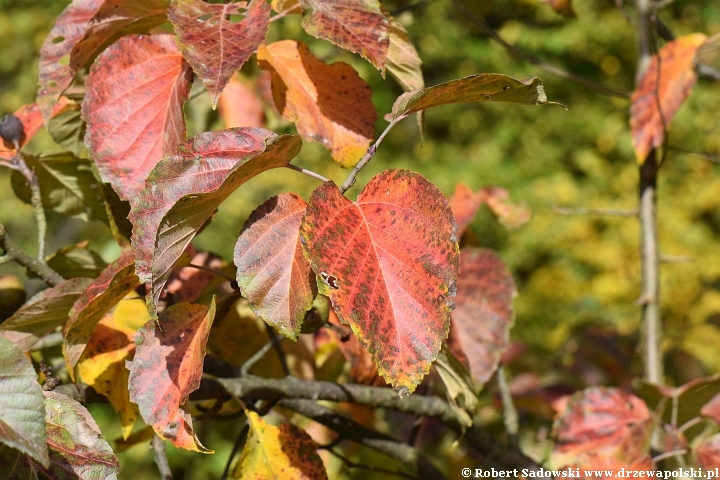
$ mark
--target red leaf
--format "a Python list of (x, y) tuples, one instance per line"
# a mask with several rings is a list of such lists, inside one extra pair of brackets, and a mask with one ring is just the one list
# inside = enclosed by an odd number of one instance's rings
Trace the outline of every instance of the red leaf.
[[(212, 99), (213, 107), (217, 104), (220, 94), (232, 76), (256, 50), (264, 40), (269, 26), (270, 7), (266, 0), (255, 0), (223, 4), (210, 4), (200, 0), (178, 0), (171, 3), (168, 13), (169, 20), (174, 24), (178, 39), (178, 43), (186, 59), (203, 82)], [(231, 16), (242, 15), (243, 19), (239, 21), (231, 20)]]
[(246, 81), (240, 80), (237, 76), (233, 76), (223, 91), (218, 101), (218, 110), (226, 128), (247, 127), (263, 127), (265, 118), (264, 111), (264, 105), (257, 92), (255, 86)]
[[(325, 332), (336, 339), (339, 349), (343, 354), (350, 366), (350, 376), (354, 383), (376, 386), (386, 386), (387, 384), (379, 374), (377, 367), (373, 362), (370, 354), (366, 348), (361, 344), (356, 335), (351, 334), (346, 341), (342, 341), (340, 334), (330, 329), (325, 329)], [(328, 323), (338, 325), (340, 322), (334, 309), (330, 308), (329, 311)]]
[(509, 342), (509, 331), (513, 323), (514, 315), (512, 308), (512, 301), (517, 292), (513, 278), (501, 258), (493, 251), (485, 249), (462, 248), (460, 258), (460, 274), (455, 301), (456, 307), (452, 314), (451, 337), (459, 343), (459, 348), (451, 348), (460, 360), (467, 359), (473, 377), (483, 384), (488, 381), (498, 367), (502, 355)]
[(412, 392), (429, 370), (431, 362), (435, 360), (448, 330), (458, 272), (459, 257), (455, 234), (456, 226), (447, 202), (437, 188), (417, 173), (401, 170), (390, 170), (377, 175), (367, 185), (355, 203), (344, 197), (333, 183), (328, 182), (314, 191), (301, 227), (303, 246), (314, 271), (321, 276), (320, 293), (329, 296), (341, 321), (350, 325), (362, 344), (368, 349), (382, 376), (398, 390)]
[(718, 424), (720, 424), (720, 393), (714, 396), (710, 401), (703, 406), (700, 412), (702, 415), (710, 418)]
[(151, 321), (139, 330), (135, 338), (136, 352), (133, 360), (125, 364), (130, 371), (129, 384), (131, 401), (138, 405), (142, 418), (160, 436), (171, 441), (176, 447), (207, 453), (212, 453), (202, 446), (193, 432), (191, 416), (183, 407), (191, 393), (199, 387), (201, 378), (206, 345), (215, 313), (215, 298), (209, 306), (185, 303), (175, 304), (161, 313), (158, 321)]
[[(167, 283), (167, 292), (173, 294), (173, 300), (175, 303), (186, 302), (196, 302), (201, 296), (205, 288), (214, 280), (221, 278), (212, 272), (191, 267), (181, 267), (173, 272)], [(195, 254), (190, 263), (215, 270), (222, 271), (225, 266), (223, 259), (217, 255), (206, 251), (202, 251)]]
[(530, 210), (523, 205), (508, 202), (509, 194), (505, 189), (497, 187), (486, 187), (475, 193), (466, 185), (460, 181), (450, 201), (450, 205), (458, 225), (458, 237), (460, 238), (473, 220), (480, 206), (485, 202), (502, 224), (509, 228), (516, 228), (528, 222), (531, 216)]
[(92, 67), (86, 82), (87, 92), (82, 106), (83, 116), (88, 125), (85, 141), (95, 160), (103, 180), (111, 184), (120, 197), (132, 201), (144, 187), (147, 176), (165, 154), (173, 151), (185, 135), (183, 104), (188, 96), (193, 73), (184, 61), (171, 35), (146, 36), (132, 35), (122, 38), (99, 55)]
[(461, 182), (457, 184), (454, 194), (450, 198), (449, 203), (458, 226), (457, 237), (461, 238), (467, 228), (473, 220), (483, 202), (484, 198), (481, 192), (473, 193), (471, 188)]
[(237, 278), (243, 297), (247, 299), (255, 314), (293, 340), (297, 340), (305, 313), (312, 307), (315, 294), (310, 283), (311, 270), (308, 261), (304, 258), (299, 238), (299, 228), (307, 205), (303, 199), (291, 192), (271, 198), (252, 213), (245, 224), (236, 244), (234, 252), (234, 261), (237, 268)]
[(295, 123), (299, 133), (305, 140), (319, 142), (331, 151), (333, 159), (344, 167), (351, 167), (359, 161), (372, 141), (377, 113), (371, 100), (372, 92), (367, 84), (350, 65), (339, 61), (329, 66), (312, 56), (305, 44), (291, 40), (285, 40), (266, 46), (261, 46), (258, 51), (258, 60), (261, 67), (271, 73), (273, 98), (276, 107), (283, 116)]
[(176, 153), (165, 157), (156, 167), (147, 180), (147, 186), (133, 203), (129, 218), (133, 224), (132, 247), (136, 257), (136, 272), (142, 282), (152, 284), (152, 294), (151, 315), (155, 313), (154, 308), (175, 262), (195, 235), (225, 198), (246, 181), (263, 171), (287, 165), (300, 149), (300, 138), (289, 135), (279, 136), (265, 129), (239, 128), (201, 133), (178, 146)]
[(381, 6), (379, 0), (301, 0), (303, 11), (302, 25), (307, 33), (316, 37), (327, 40), (343, 48), (362, 55), (384, 74), (387, 53), (390, 40), (389, 36), (390, 24), (381, 10)]
[(40, 50), (38, 67), (39, 71), (39, 89), (37, 99), (45, 121), (49, 121), (50, 115), (56, 102), (71, 83), (76, 72), (70, 65), (70, 54), (73, 47), (86, 33), (90, 21), (105, 0), (74, 0), (58, 17), (53, 27), (44, 42)]
[[(668, 128), (674, 115), (688, 96), (696, 81), (696, 76), (693, 70), (697, 51), (708, 38), (703, 34), (696, 33), (681, 37), (664, 45), (652, 59), (636, 86), (631, 99), (630, 121), (633, 145), (638, 163), (642, 164), (652, 149), (662, 146), (665, 136), (664, 129)], [(660, 64), (660, 75), (658, 79), (658, 64)]]
[(565, 411), (558, 417), (553, 426), (556, 441), (555, 456), (571, 459), (581, 454), (590, 453), (601, 453), (608, 457), (632, 462), (648, 453), (650, 437), (654, 426), (654, 420), (645, 403), (637, 397), (614, 388), (592, 387), (576, 394), (568, 404)]
[(100, 275), (86, 288), (84, 293), (78, 298), (70, 311), (68, 322), (65, 326), (65, 341), (63, 351), (68, 368), (68, 372), (73, 376), (73, 370), (98, 323), (123, 297), (136, 288), (140, 286), (140, 282), (135, 274), (135, 257), (131, 250), (125, 250), (119, 258), (105, 268)]
[[(19, 143), (21, 149), (29, 143), (40, 130), (43, 124), (42, 114), (38, 105), (34, 103), (20, 107), (13, 115), (20, 119), (23, 125), (23, 135)], [(3, 140), (0, 144), (0, 159), (11, 159), (16, 153), (15, 147), (13, 143)], [(69, 104), (67, 98), (61, 97), (60, 101), (51, 112), (50, 116), (54, 116), (62, 111), (64, 107)]]
[(703, 469), (709, 471), (713, 471), (717, 468), (720, 468), (720, 434), (715, 434), (710, 437), (702, 440), (694, 447), (693, 452), (698, 465)]

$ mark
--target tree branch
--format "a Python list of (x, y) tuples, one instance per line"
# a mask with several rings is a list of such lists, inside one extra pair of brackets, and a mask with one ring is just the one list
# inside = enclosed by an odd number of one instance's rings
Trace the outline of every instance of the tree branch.
[(289, 164), (284, 167), (302, 173), (320, 181), (324, 183), (330, 181), (330, 180), (323, 176), (317, 173), (307, 169), (290, 164)]
[[(22, 155), (18, 150), (9, 162), (3, 162), (4, 165), (21, 173), (25, 178), (31, 191), (31, 204), (33, 208), (38, 230), (38, 251), (37, 258), (40, 263), (45, 263), (46, 239), (47, 224), (43, 206), (41, 193), (37, 177), (31, 169), (27, 165)], [(16, 141), (16, 149), (20, 148)]]
[(160, 474), (162, 480), (173, 480), (173, 475), (169, 463), (165, 447), (165, 442), (156, 433), (153, 436), (152, 444), (155, 455), (155, 462), (158, 467)]
[(636, 210), (602, 208), (586, 208), (580, 207), (576, 208), (566, 207), (553, 207), (553, 212), (565, 215), (590, 215), (607, 216), (630, 217), (638, 217), (638, 211)]
[(4, 250), (5, 254), (17, 262), (35, 273), (49, 285), (54, 287), (64, 281), (64, 278), (46, 264), (31, 256), (10, 237), (7, 233), (4, 226), (0, 223), (0, 246)]
[(406, 117), (400, 117), (390, 122), (390, 123), (378, 138), (374, 144), (368, 148), (366, 153), (356, 165), (346, 180), (340, 188), (341, 193), (344, 193), (355, 184), (357, 175), (369, 162), (375, 154), (381, 142), (393, 127), (401, 120)]

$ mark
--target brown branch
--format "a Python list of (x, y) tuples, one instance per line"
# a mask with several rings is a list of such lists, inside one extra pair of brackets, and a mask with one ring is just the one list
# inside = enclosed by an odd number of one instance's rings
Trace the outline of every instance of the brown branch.
[(0, 247), (5, 251), (5, 256), (9, 257), (38, 275), (43, 280), (49, 285), (54, 287), (64, 281), (64, 278), (46, 264), (31, 256), (10, 237), (7, 233), (4, 226), (0, 223)]
[(400, 121), (406, 117), (404, 116), (393, 119), (375, 142), (374, 144), (369, 147), (366, 153), (356, 165), (340, 188), (341, 193), (344, 193), (355, 184), (358, 173), (368, 164), (375, 154), (380, 144), (392, 128)]

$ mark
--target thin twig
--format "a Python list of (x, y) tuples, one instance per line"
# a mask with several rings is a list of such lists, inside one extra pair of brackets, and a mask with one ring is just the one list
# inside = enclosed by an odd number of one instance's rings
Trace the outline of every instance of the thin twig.
[(366, 153), (356, 165), (346, 180), (340, 188), (341, 193), (344, 193), (355, 184), (357, 175), (370, 161), (375, 154), (381, 142), (393, 127), (401, 120), (405, 118), (405, 116), (401, 116), (391, 121), (390, 123), (378, 138), (373, 145), (369, 147)]
[(266, 323), (266, 330), (268, 335), (270, 339), (271, 344), (275, 349), (277, 354), (280, 361), (281, 366), (285, 375), (289, 377), (290, 373), (288, 366), (287, 359), (284, 350), (280, 342), (282, 341), (283, 335), (279, 335), (270, 325)]
[(44, 281), (51, 286), (55, 286), (63, 282), (64, 278), (58, 273), (46, 264), (31, 256), (10, 237), (7, 233), (4, 226), (0, 223), (0, 247), (5, 251), (5, 256), (9, 256), (18, 263), (22, 265), (38, 275)]
[(665, 263), (694, 263), (694, 257), (682, 256), (678, 256), (664, 255), (660, 254), (660, 262)]
[(654, 457), (652, 459), (653, 464), (655, 464), (667, 458), (676, 457), (679, 455), (683, 455), (687, 453), (687, 449), (678, 449), (680, 450), (675, 450), (667, 452), (665, 452)]
[(152, 441), (152, 446), (155, 454), (154, 456), (155, 462), (158, 467), (162, 480), (173, 480), (173, 475), (169, 463), (165, 447), (165, 441), (155, 434)]
[(409, 479), (414, 480), (420, 480), (419, 477), (401, 472), (373, 465), (357, 463), (353, 461), (332, 449), (327, 449), (330, 453), (338, 458), (349, 468), (361, 469), (370, 471), (371, 472), (377, 472)]
[(698, 156), (704, 158), (704, 159), (713, 163), (720, 163), (720, 155), (713, 154), (704, 152), (693, 151), (684, 149), (683, 148), (669, 145), (667, 147), (668, 150), (677, 152), (683, 154)]
[(259, 361), (274, 347), (276, 342), (280, 341), (283, 337), (283, 335), (277, 335), (272, 338), (249, 358), (244, 362), (240, 369), (240, 376), (247, 376), (254, 365)]
[(226, 480), (228, 476), (232, 461), (236, 454), (244, 445), (248, 435), (249, 428), (249, 424), (245, 418), (243, 426), (234, 443), (230, 454), (227, 461), (223, 472), (220, 480)]
[(330, 180), (323, 176), (317, 173), (291, 164), (287, 164), (286, 168), (297, 171), (304, 174), (316, 179), (324, 183), (330, 181)]
[(518, 444), (518, 435), (519, 429), (518, 412), (513, 402), (505, 376), (505, 371), (502, 365), (497, 369), (497, 380), (501, 395), (503, 407), (503, 419), (508, 435), (509, 442), (513, 447), (517, 448)]
[(201, 265), (190, 263), (191, 264), (184, 265), (180, 268), (194, 268), (200, 270), (209, 272), (221, 277), (231, 282), (237, 281), (235, 278), (221, 271), (217, 270)]
[(566, 215), (589, 215), (606, 216), (629, 217), (638, 217), (638, 211), (636, 210), (601, 208), (584, 208), (580, 207), (576, 208), (564, 207), (553, 207), (552, 210), (556, 213)]
[(38, 260), (45, 265), (46, 237), (47, 225), (38, 178), (35, 174), (27, 165), (21, 154), (17, 152), (11, 162), (16, 165), (18, 170), (25, 178), (31, 191), (31, 204), (34, 210), (34, 214), (38, 229), (38, 251), (37, 256)]
[(539, 58), (508, 43), (504, 40), (482, 19), (469, 10), (459, 0), (454, 0), (455, 7), (463, 11), (464, 16), (480, 29), (483, 33), (512, 53), (556, 76), (575, 82), (599, 93), (617, 97), (629, 99), (631, 95), (627, 92), (595, 82), (550, 64)]

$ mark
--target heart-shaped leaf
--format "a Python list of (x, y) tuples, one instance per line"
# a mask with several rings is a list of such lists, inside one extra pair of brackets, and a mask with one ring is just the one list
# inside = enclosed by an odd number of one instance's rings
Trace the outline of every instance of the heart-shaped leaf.
[[(203, 82), (212, 100), (213, 108), (217, 104), (218, 98), (232, 76), (257, 49), (264, 40), (269, 26), (270, 6), (266, 0), (254, 0), (221, 4), (212, 4), (199, 0), (173, 0), (168, 13), (169, 20), (173, 23), (183, 55)], [(238, 21), (233, 17), (244, 17)]]
[(364, 346), (368, 349), (382, 376), (400, 392), (412, 392), (427, 373), (448, 333), (458, 274), (459, 257), (455, 234), (456, 225), (447, 201), (438, 189), (419, 174), (401, 170), (390, 170), (377, 175), (368, 183), (356, 202), (349, 201), (332, 182), (327, 182), (313, 192), (301, 228), (303, 246), (313, 269), (323, 279), (319, 283), (320, 293), (329, 296), (341, 321), (350, 325)]
[(271, 73), (273, 98), (276, 107), (283, 116), (295, 123), (299, 133), (305, 140), (319, 142), (331, 151), (333, 159), (344, 167), (351, 167), (359, 161), (372, 141), (377, 113), (371, 100), (372, 90), (351, 66), (342, 62), (327, 65), (314, 57), (305, 44), (290, 39), (259, 47), (258, 58), (260, 66)]
[(255, 313), (280, 332), (292, 339), (297, 340), (305, 313), (312, 307), (315, 292), (310, 283), (311, 267), (304, 257), (299, 237), (299, 229), (307, 204), (303, 199), (292, 193), (272, 197), (252, 213), (245, 224), (236, 244), (234, 254), (234, 261), (237, 268), (237, 279), (242, 293)]
[(199, 388), (207, 341), (215, 313), (215, 301), (214, 296), (211, 305), (180, 303), (173, 305), (162, 312), (158, 321), (151, 320), (135, 335), (136, 352), (133, 360), (125, 363), (129, 371), (129, 387), (131, 400), (138, 405), (142, 418), (161, 437), (169, 440), (177, 447), (207, 453), (213, 453), (201, 444), (193, 432), (191, 416), (183, 407), (191, 393)]
[(31, 363), (22, 350), (5, 338), (0, 338), (0, 443), (10, 446), (31, 457), (46, 467), (50, 462), (46, 439), (45, 416), (45, 401), (42, 390), (37, 381), (37, 375)]
[(172, 35), (139, 36), (133, 35), (122, 38), (99, 55), (93, 64), (86, 82), (87, 92), (82, 106), (83, 116), (87, 123), (85, 142), (97, 165), (103, 181), (110, 183), (123, 200), (133, 200), (144, 187), (147, 176), (164, 155), (173, 151), (186, 135), (183, 105), (188, 96), (192, 79), (192, 71), (178, 50)]
[(343, 48), (362, 55), (384, 74), (387, 53), (390, 40), (389, 36), (390, 25), (388, 20), (382, 12), (380, 2), (376, 0), (300, 0), (303, 9), (302, 26), (308, 34), (327, 40)]
[(176, 261), (199, 230), (226, 197), (246, 181), (263, 171), (288, 165), (291, 159), (298, 153), (301, 143), (299, 137), (290, 135), (278, 136), (268, 130), (248, 128), (240, 128), (202, 133), (180, 144), (175, 154), (166, 156), (153, 171), (147, 181), (147, 188), (143, 190), (134, 203), (129, 217), (134, 226), (132, 244), (136, 257), (136, 272), (142, 282), (152, 284), (152, 305), (156, 303)]

